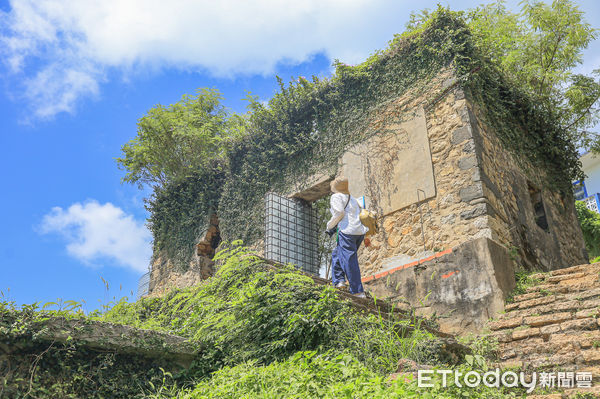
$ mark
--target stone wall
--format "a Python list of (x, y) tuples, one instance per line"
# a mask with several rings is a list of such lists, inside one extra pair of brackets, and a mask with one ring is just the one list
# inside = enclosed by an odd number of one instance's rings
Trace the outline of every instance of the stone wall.
[(411, 262), (393, 269), (363, 278), (363, 285), (370, 294), (378, 298), (384, 298), (399, 307), (409, 306), (415, 309), (418, 315), (429, 316), (435, 315), (442, 331), (449, 333), (469, 331), (480, 331), (489, 318), (504, 310), (504, 298), (515, 286), (513, 263), (506, 248), (487, 238), (483, 237), (462, 244), (419, 261)]
[[(520, 264), (530, 269), (550, 270), (588, 262), (582, 233), (575, 213), (574, 200), (570, 192), (562, 197), (557, 191), (553, 191), (543, 186), (544, 171), (533, 168), (524, 156), (517, 161), (514, 155), (504, 148), (496, 134), (481, 121), (481, 110), (469, 103), (468, 117), (471, 123), (464, 133), (456, 137), (456, 141), (472, 151), (472, 163), (476, 163), (480, 166), (474, 169), (474, 176), (472, 184), (462, 189), (463, 197), (481, 208), (481, 212), (485, 213), (492, 238), (514, 250)], [(538, 206), (537, 213), (542, 216), (541, 226), (536, 223), (536, 210), (533, 205), (537, 202), (543, 204)], [(544, 212), (546, 224), (542, 223)], [(528, 175), (522, 170), (529, 170)]]
[[(487, 215), (480, 201), (474, 201), (478, 194), (472, 190), (473, 184), (479, 177), (477, 160), (474, 155), (474, 146), (472, 141), (464, 141), (471, 129), (467, 102), (461, 89), (455, 84), (451, 73), (446, 72), (442, 86), (447, 87), (437, 102), (425, 106), (426, 125), (435, 185), (435, 195), (430, 198), (410, 205), (390, 213), (380, 220), (380, 233), (372, 238), (372, 246), (360, 250), (359, 259), (363, 275), (395, 267), (409, 259), (417, 259), (431, 253), (455, 247), (462, 243), (482, 237), (492, 237)], [(353, 176), (349, 176), (351, 186)]]
[[(384, 215), (380, 220), (381, 232), (373, 238), (371, 247), (360, 249), (359, 258), (363, 275), (396, 267), (410, 259), (415, 260), (481, 237), (493, 239), (510, 250), (519, 264), (531, 269), (550, 270), (582, 263), (587, 260), (581, 229), (578, 223), (571, 194), (562, 195), (542, 185), (544, 171), (536, 169), (524, 157), (519, 159), (503, 146), (493, 129), (483, 124), (480, 110), (466, 99), (460, 86), (451, 84), (453, 78), (446, 72), (444, 84), (448, 87), (436, 103), (425, 106), (427, 133), (431, 154), (435, 191), (433, 196)], [(353, 176), (349, 175), (351, 192)], [(367, 190), (376, 192), (378, 188)]]
[(149, 292), (148, 296), (159, 296), (171, 289), (189, 287), (197, 284), (203, 280), (211, 277), (214, 273), (214, 263), (212, 259), (220, 242), (220, 236), (218, 224), (218, 216), (212, 215), (207, 226), (198, 239), (198, 243), (195, 248), (195, 252), (191, 255), (190, 260), (185, 270), (174, 265), (172, 260), (162, 252), (155, 254), (151, 265)]

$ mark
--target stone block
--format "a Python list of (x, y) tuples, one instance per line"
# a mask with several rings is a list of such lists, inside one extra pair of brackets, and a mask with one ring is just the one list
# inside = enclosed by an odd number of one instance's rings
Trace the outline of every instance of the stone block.
[(595, 308), (591, 309), (586, 309), (579, 311), (574, 316), (578, 319), (589, 318), (593, 318), (599, 315), (599, 313), (600, 313), (598, 308)]
[(578, 278), (573, 278), (561, 280), (558, 284), (566, 287), (569, 289), (573, 289), (586, 290), (598, 284), (598, 276), (594, 275), (585, 274)]
[(469, 202), (475, 199), (483, 197), (483, 189), (481, 183), (475, 184), (465, 187), (464, 187), (459, 190), (459, 195), (460, 199), (464, 202)]
[(585, 271), (589, 266), (590, 265), (575, 265), (577, 266), (573, 266), (556, 270), (551, 271), (550, 274), (552, 276), (561, 275), (579, 272), (581, 271)]
[(490, 211), (491, 209), (489, 208), (487, 203), (483, 203), (472, 206), (471, 209), (461, 212), (460, 217), (461, 215), (461, 219), (466, 220), (476, 218), (480, 216), (487, 215), (491, 215)]
[(596, 298), (594, 299), (590, 299), (586, 300), (581, 303), (580, 308), (584, 309), (593, 308), (599, 308), (600, 306), (600, 298)]
[(600, 288), (594, 288), (581, 292), (571, 293), (565, 296), (568, 299), (583, 300), (589, 298), (596, 297), (596, 296), (600, 297)]
[(505, 311), (508, 312), (512, 310), (516, 309), (520, 306), (518, 305), (520, 304), (516, 303), (505, 304)]
[(522, 329), (514, 330), (512, 334), (512, 339), (515, 340), (519, 340), (527, 338), (532, 337), (538, 336), (540, 333), (540, 329), (538, 328), (525, 328), (527, 329)]
[(474, 153), (475, 151), (475, 144), (473, 140), (469, 140), (468, 142), (464, 144), (463, 148), (463, 152), (466, 153)]
[(553, 334), (557, 333), (561, 331), (560, 324), (551, 324), (553, 325), (549, 325), (540, 327), (540, 334), (545, 335)]
[(499, 356), (500, 360), (505, 360), (513, 358), (517, 356), (517, 354), (515, 350), (511, 348), (508, 349), (500, 352)]
[(551, 283), (555, 283), (563, 280), (579, 278), (583, 277), (587, 274), (580, 272), (578, 273), (556, 275), (552, 276), (547, 279), (547, 282)]
[(425, 110), (421, 107), (415, 107), (413, 119), (398, 123), (397, 118), (391, 118), (381, 121), (381, 127), (387, 134), (373, 135), (368, 139), (349, 148), (342, 156), (340, 167), (341, 174), (349, 178), (349, 191), (354, 197), (359, 197), (368, 193), (372, 193), (373, 198), (369, 198), (373, 203), (377, 203), (382, 215), (386, 215), (416, 203), (436, 196), (436, 185), (433, 172), (433, 161), (430, 150), (430, 143), (426, 123)]
[(579, 302), (574, 300), (569, 301), (559, 300), (557, 298), (557, 301), (548, 307), (549, 311), (564, 311), (577, 310), (580, 306)]
[(477, 157), (474, 154), (470, 156), (459, 159), (458, 164), (459, 169), (464, 170), (466, 170), (474, 167), (478, 165)]
[(560, 324), (562, 331), (573, 330), (591, 330), (597, 328), (597, 323), (595, 318), (584, 318), (586, 319), (581, 319), (566, 321)]
[(594, 349), (590, 349), (582, 351), (581, 354), (585, 362), (590, 363), (596, 363), (600, 361), (600, 349), (596, 348), (592, 348)]
[(520, 302), (519, 305), (519, 309), (523, 309), (532, 307), (546, 304), (551, 303), (555, 301), (556, 297), (552, 295), (553, 296), (546, 296)]
[(588, 332), (580, 333), (578, 338), (581, 348), (587, 348), (594, 347), (596, 348), (600, 347), (600, 331), (596, 330), (597, 331), (592, 331)]
[(535, 316), (525, 317), (524, 323), (532, 327), (536, 327), (560, 323), (572, 319), (571, 313), (567, 312), (563, 312), (561, 313), (551, 314), (539, 316)]
[(508, 331), (504, 330), (506, 331), (497, 331), (488, 335), (492, 338), (495, 338), (498, 342), (499, 343), (507, 343), (512, 341), (512, 331)]
[(456, 219), (456, 215), (455, 214), (451, 214), (441, 218), (441, 223), (444, 224), (454, 224)]
[(538, 292), (534, 292), (532, 293), (525, 294), (519, 295), (514, 297), (514, 301), (517, 302), (525, 301), (528, 300), (540, 297), (542, 294)]
[(498, 330), (518, 327), (522, 325), (523, 325), (524, 318), (522, 317), (517, 317), (513, 318), (495, 321), (489, 324), (489, 328), (492, 330)]
[(472, 134), (470, 126), (470, 124), (467, 124), (453, 131), (451, 139), (451, 144), (455, 145), (460, 143), (467, 139), (468, 139), (472, 138)]
[(523, 362), (519, 360), (511, 360), (507, 361), (504, 361), (499, 364), (499, 368), (503, 370), (506, 369), (519, 369), (523, 367)]

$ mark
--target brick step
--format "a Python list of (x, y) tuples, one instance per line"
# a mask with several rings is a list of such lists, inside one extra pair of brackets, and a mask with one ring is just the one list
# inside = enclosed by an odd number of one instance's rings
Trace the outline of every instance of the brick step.
[(557, 270), (547, 273), (539, 273), (531, 275), (531, 278), (540, 280), (540, 283), (528, 288), (527, 292), (534, 292), (542, 290), (556, 290), (563, 291), (573, 289), (578, 290), (583, 285), (586, 289), (595, 282), (599, 283), (600, 263), (588, 265), (580, 265), (564, 269)]
[(532, 331), (527, 340), (514, 339), (510, 341), (500, 344), (498, 351), (499, 359), (505, 360), (518, 355), (523, 358), (527, 357), (536, 356), (540, 354), (576, 354), (581, 352), (581, 350), (596, 349), (600, 349), (600, 330), (594, 330), (595, 326), (588, 324), (588, 330), (560, 330), (552, 335), (540, 333), (539, 331)]
[(549, 274), (551, 276), (556, 276), (561, 275), (572, 274), (582, 272), (590, 273), (597, 272), (600, 268), (600, 261), (599, 263), (587, 264), (578, 265), (566, 268), (551, 271)]
[[(542, 316), (554, 313), (561, 313), (568, 312), (573, 313), (573, 318), (580, 319), (578, 318), (593, 317), (597, 315), (600, 308), (600, 289), (594, 292), (590, 291), (565, 295), (540, 297), (529, 301), (522, 302), (505, 313), (498, 316), (496, 321), (489, 324), (491, 330), (497, 330), (505, 328), (511, 328), (518, 327), (518, 321), (506, 322), (512, 326), (501, 327), (507, 323), (495, 323), (512, 319)], [(524, 320), (522, 323), (528, 324)], [(546, 324), (552, 324), (551, 322)]]
[(525, 370), (581, 370), (585, 368), (598, 368), (600, 365), (600, 349), (593, 348), (581, 350), (576, 353), (531, 353), (527, 355), (513, 352), (507, 351), (498, 357), (501, 367), (516, 367)]

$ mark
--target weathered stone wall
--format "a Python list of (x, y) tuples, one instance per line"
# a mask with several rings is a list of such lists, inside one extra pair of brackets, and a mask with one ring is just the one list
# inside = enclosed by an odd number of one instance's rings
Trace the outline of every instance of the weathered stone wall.
[[(345, 173), (350, 181), (350, 191), (355, 196), (365, 195), (372, 201), (370, 207), (380, 214), (380, 232), (371, 238), (371, 246), (359, 249), (359, 260), (363, 276), (386, 270), (483, 237), (491, 239), (505, 246), (522, 265), (548, 270), (585, 262), (586, 258), (581, 230), (577, 221), (571, 196), (562, 198), (555, 192), (540, 187), (548, 228), (543, 230), (536, 222), (529, 191), (531, 185), (521, 167), (527, 160), (518, 163), (513, 154), (503, 147), (495, 133), (483, 123), (478, 110), (467, 100), (452, 71), (447, 70), (442, 72), (424, 88), (415, 89), (381, 105), (374, 115), (370, 129), (381, 134), (350, 149), (339, 161), (339, 173)], [(213, 237), (218, 233), (218, 221), (207, 226), (205, 237), (200, 237), (198, 251), (185, 273), (178, 272), (166, 257), (158, 255), (153, 265), (150, 289), (151, 294), (164, 292), (169, 287), (191, 286), (212, 274)], [(290, 195), (312, 201), (328, 194), (328, 182), (332, 177), (325, 173), (303, 182), (290, 182)], [(419, 157), (414, 163), (401, 159), (411, 145), (428, 146), (419, 150)], [(372, 169), (388, 168), (393, 182), (382, 181), (379, 170)], [(424, 176), (422, 197), (416, 191), (421, 187), (420, 176)], [(426, 172), (412, 173), (412, 168), (426, 168)], [(381, 148), (375, 152), (368, 146), (374, 143)], [(254, 248), (262, 253), (262, 243), (255, 243)], [(349, 159), (361, 165), (345, 166)], [(363, 152), (357, 157), (356, 148)], [(533, 171), (539, 175), (544, 171)]]
[(174, 265), (172, 261), (162, 254), (159, 254), (151, 264), (151, 270), (149, 291), (148, 296), (160, 296), (174, 288), (183, 288), (195, 285), (212, 275), (213, 269), (213, 263), (210, 257), (193, 255), (189, 263), (187, 270), (183, 271)]
[(435, 195), (431, 198), (405, 207), (389, 214), (380, 220), (381, 232), (372, 238), (372, 246), (360, 249), (359, 260), (364, 275), (377, 271), (395, 267), (410, 258), (418, 258), (428, 254), (457, 246), (462, 243), (482, 237), (493, 237), (485, 210), (480, 201), (474, 201), (476, 195), (471, 188), (479, 176), (473, 143), (463, 140), (470, 130), (470, 123), (467, 102), (461, 89), (454, 85), (453, 75), (449, 71), (442, 75), (442, 86), (446, 89), (436, 103), (425, 106), (425, 116), (435, 184)]
[(186, 270), (175, 266), (172, 261), (162, 252), (155, 254), (154, 259), (151, 265), (149, 292), (148, 296), (159, 296), (174, 288), (182, 288), (192, 286), (197, 284), (201, 281), (208, 278), (214, 274), (214, 263), (212, 260), (216, 249), (220, 242), (220, 234), (218, 226), (218, 216), (212, 215), (206, 228), (199, 238), (198, 243), (195, 248), (195, 253), (191, 255), (190, 261)]
[(480, 331), (488, 319), (504, 310), (504, 298), (515, 286), (513, 263), (506, 248), (487, 238), (483, 237), (465, 243), (422, 260), (406, 264), (394, 269), (363, 278), (363, 284), (366, 290), (376, 297), (385, 298), (399, 307), (407, 305), (416, 309), (417, 315), (430, 316), (436, 315), (442, 331), (450, 333), (469, 331)]
[[(508, 248), (524, 267), (548, 270), (579, 264), (588, 260), (571, 193), (564, 196), (545, 187), (540, 178), (530, 182), (528, 176), (543, 176), (544, 171), (533, 168), (526, 158), (516, 160), (514, 155), (502, 145), (494, 131), (483, 123), (479, 110), (466, 99), (460, 87), (451, 85), (452, 76), (447, 72), (441, 75), (449, 88), (437, 103), (425, 107), (427, 127), (436, 192), (433, 197), (392, 212), (381, 219), (381, 233), (372, 238), (372, 247), (360, 249), (359, 259), (364, 275), (396, 267), (410, 259), (417, 259), (480, 237), (491, 238)], [(538, 226), (530, 189), (538, 189), (548, 225), (546, 229)]]
[(182, 337), (161, 332), (105, 322), (49, 316), (32, 321), (21, 312), (13, 312), (4, 310), (0, 319), (0, 398), (132, 398), (154, 391), (164, 380), (164, 372), (171, 373), (177, 380), (180, 373), (191, 366), (198, 355), (198, 346)]
[[(531, 269), (551, 270), (588, 262), (581, 230), (575, 213), (574, 200), (570, 192), (563, 197), (557, 192), (544, 187), (543, 182), (544, 171), (533, 168), (525, 157), (520, 158), (518, 164), (514, 155), (505, 148), (491, 128), (482, 122), (479, 109), (468, 103), (470, 125), (458, 139), (463, 140), (458, 143), (471, 150), (472, 163), (476, 163), (480, 166), (474, 169), (472, 184), (462, 189), (463, 199), (470, 199), (470, 203), (480, 207), (490, 229), (492, 238), (512, 249), (519, 258), (520, 264)], [(535, 219), (535, 212), (530, 189), (539, 189), (547, 224), (546, 230), (539, 226)], [(523, 170), (527, 168), (530, 172), (526, 174)], [(537, 181), (533, 180), (537, 176)]]

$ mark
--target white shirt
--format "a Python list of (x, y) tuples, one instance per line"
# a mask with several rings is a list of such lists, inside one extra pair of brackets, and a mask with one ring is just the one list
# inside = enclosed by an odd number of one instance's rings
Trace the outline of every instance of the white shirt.
[(327, 225), (327, 229), (333, 228), (338, 224), (339, 231), (347, 235), (363, 235), (369, 230), (360, 221), (359, 216), (361, 209), (356, 199), (350, 196), (350, 200), (345, 208), (349, 195), (340, 193), (335, 193), (331, 196), (330, 203), (330, 209), (332, 216)]

